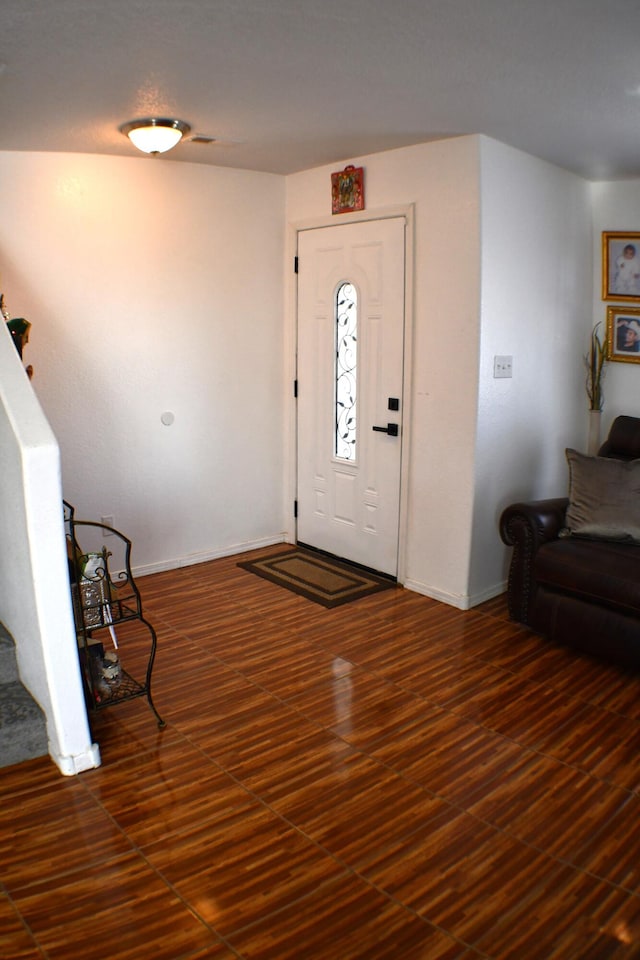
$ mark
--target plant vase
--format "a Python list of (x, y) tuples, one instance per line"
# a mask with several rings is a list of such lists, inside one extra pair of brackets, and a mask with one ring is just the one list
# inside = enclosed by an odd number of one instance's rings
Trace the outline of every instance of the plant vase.
[(600, 410), (590, 409), (589, 414), (587, 451), (588, 455), (596, 456), (600, 447), (601, 423), (602, 412)]

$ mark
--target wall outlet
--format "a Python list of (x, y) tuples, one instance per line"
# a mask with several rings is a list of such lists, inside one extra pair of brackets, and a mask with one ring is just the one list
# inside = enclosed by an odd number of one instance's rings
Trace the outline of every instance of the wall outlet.
[(494, 358), (494, 372), (493, 374), (494, 378), (511, 378), (513, 374), (512, 375), (513, 356), (496, 356)]
[[(110, 527), (114, 527), (114, 516), (102, 516), (100, 522), (105, 526)], [(105, 536), (109, 536), (113, 535), (111, 531), (105, 530), (104, 533)]]

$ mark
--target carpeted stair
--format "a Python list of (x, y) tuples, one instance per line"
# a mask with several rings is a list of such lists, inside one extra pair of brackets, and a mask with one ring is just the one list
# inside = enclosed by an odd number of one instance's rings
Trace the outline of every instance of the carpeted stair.
[(49, 751), (44, 713), (19, 680), (14, 641), (4, 627), (0, 623), (0, 769), (32, 758), (46, 755)]

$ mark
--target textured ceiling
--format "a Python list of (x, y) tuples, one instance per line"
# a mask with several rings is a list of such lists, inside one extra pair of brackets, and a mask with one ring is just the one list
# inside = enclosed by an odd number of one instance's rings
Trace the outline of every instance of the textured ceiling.
[(215, 137), (221, 142), (207, 145), (183, 142), (166, 159), (287, 173), (395, 147), (461, 134), (483, 133), (595, 180), (640, 176), (640, 0), (299, 0), (2, 0), (0, 7), (0, 150), (68, 151), (142, 157), (117, 129), (123, 121), (152, 114), (178, 117), (191, 123), (194, 132)]

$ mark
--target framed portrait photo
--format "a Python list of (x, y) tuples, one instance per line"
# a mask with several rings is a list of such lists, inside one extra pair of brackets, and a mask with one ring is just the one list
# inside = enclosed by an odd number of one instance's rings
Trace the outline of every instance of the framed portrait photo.
[(607, 307), (606, 339), (607, 343), (607, 360), (640, 363), (640, 308), (620, 306), (616, 305)]
[(640, 301), (640, 232), (602, 232), (602, 300)]

